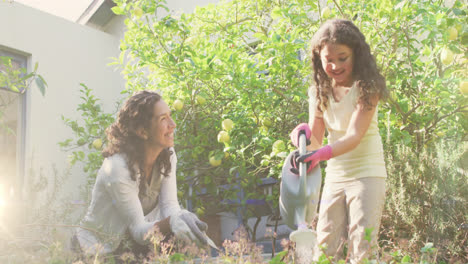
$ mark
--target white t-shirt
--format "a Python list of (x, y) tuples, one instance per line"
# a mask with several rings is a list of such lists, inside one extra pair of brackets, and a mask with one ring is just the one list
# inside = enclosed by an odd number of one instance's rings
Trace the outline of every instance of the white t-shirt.
[[(382, 143), (378, 127), (378, 109), (376, 109), (368, 129), (358, 146), (352, 150), (329, 160), (326, 169), (326, 181), (331, 182), (339, 182), (366, 177), (379, 177), (386, 178), (387, 176)], [(346, 95), (342, 98), (340, 102), (336, 102), (333, 96), (329, 95), (328, 105), (323, 114), (324, 123), (328, 133), (328, 144), (332, 144), (345, 135), (359, 98), (359, 90), (355, 83)], [(315, 87), (309, 88), (309, 117), (313, 119), (316, 115), (314, 110), (317, 109)]]

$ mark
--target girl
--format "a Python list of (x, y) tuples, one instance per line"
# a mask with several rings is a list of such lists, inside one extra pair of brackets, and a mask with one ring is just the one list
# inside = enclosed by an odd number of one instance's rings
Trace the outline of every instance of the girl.
[(208, 225), (198, 219), (196, 215), (180, 208), (177, 198), (176, 179), (176, 167), (177, 159), (173, 148), (174, 144), (174, 130), (176, 126), (170, 115), (170, 110), (159, 94), (149, 91), (140, 91), (128, 99), (119, 113), (117, 119), (106, 131), (109, 143), (103, 153), (105, 159), (98, 173), (92, 194), (92, 198), (88, 211), (72, 239), (72, 247), (78, 252), (91, 255), (111, 253), (120, 254), (125, 250), (124, 245), (129, 243), (133, 253), (146, 253), (149, 247), (143, 246), (151, 243), (146, 235), (157, 227), (163, 235), (173, 234), (178, 238), (206, 244), (207, 240), (205, 233)]
[[(321, 198), (317, 228), (318, 243), (326, 246), (325, 253), (337, 260), (342, 258), (343, 242), (347, 240), (351, 263), (359, 263), (375, 249), (385, 197), (385, 180), (387, 176), (384, 160), (383, 149), (377, 123), (377, 108), (379, 100), (387, 96), (385, 79), (378, 71), (375, 60), (362, 33), (350, 20), (334, 19), (324, 23), (314, 35), (311, 42), (315, 86), (309, 90), (309, 124), (299, 124), (290, 135), (293, 143), (297, 148), (299, 131), (304, 130), (310, 141), (309, 150), (315, 150), (297, 158), (295, 164), (299, 162), (307, 162), (309, 171), (321, 161), (328, 160), (325, 181)], [(326, 128), (328, 135), (328, 145), (321, 147)], [(372, 230), (370, 243), (365, 239), (366, 229)]]

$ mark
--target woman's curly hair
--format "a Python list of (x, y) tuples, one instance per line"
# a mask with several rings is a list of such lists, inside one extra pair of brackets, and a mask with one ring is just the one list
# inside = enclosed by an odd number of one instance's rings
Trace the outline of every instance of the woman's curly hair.
[(351, 21), (342, 19), (333, 19), (325, 22), (314, 35), (311, 41), (312, 63), (314, 70), (314, 79), (316, 87), (316, 97), (318, 101), (318, 107), (322, 112), (327, 107), (329, 97), (332, 93), (332, 80), (328, 76), (322, 66), (320, 53), (325, 44), (338, 44), (348, 46), (353, 52), (353, 70), (352, 75), (358, 86), (360, 95), (359, 100), (367, 108), (372, 108), (371, 98), (377, 96), (381, 99), (385, 99), (388, 95), (385, 79), (379, 72), (375, 59), (371, 53), (369, 45), (366, 43), (364, 35), (360, 31)]
[[(119, 112), (116, 120), (111, 126), (106, 129), (106, 133), (108, 141), (107, 145), (102, 154), (105, 158), (118, 153), (125, 154), (128, 167), (131, 173), (131, 178), (136, 181), (134, 165), (142, 165), (144, 160), (144, 140), (138, 136), (136, 132), (138, 128), (142, 127), (147, 130), (150, 128), (151, 121), (153, 117), (154, 105), (161, 100), (161, 96), (157, 93), (152, 91), (140, 91), (128, 98)], [(164, 149), (159, 155), (156, 161), (156, 169), (165, 176), (168, 176), (171, 169), (170, 157), (173, 153), (168, 149)]]

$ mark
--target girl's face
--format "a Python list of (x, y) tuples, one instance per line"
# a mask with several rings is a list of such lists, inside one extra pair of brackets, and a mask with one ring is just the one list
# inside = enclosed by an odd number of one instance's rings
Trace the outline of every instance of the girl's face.
[(176, 125), (171, 116), (171, 112), (169, 107), (163, 100), (159, 100), (154, 106), (153, 111), (153, 116), (150, 122), (151, 122), (148, 132), (148, 142), (151, 146), (155, 147), (159, 147), (166, 148), (174, 146), (174, 130)]
[(328, 76), (334, 80), (336, 85), (344, 86), (348, 87), (352, 86), (353, 80), (353, 53), (352, 49), (345, 45), (339, 44), (330, 44), (326, 43), (323, 47), (320, 52), (322, 66)]

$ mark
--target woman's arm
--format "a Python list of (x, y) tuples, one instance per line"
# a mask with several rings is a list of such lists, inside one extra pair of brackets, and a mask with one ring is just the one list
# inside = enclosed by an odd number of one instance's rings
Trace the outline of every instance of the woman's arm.
[(170, 158), (171, 164), (171, 170), (168, 177), (164, 177), (161, 184), (160, 197), (159, 201), (161, 210), (161, 214), (162, 218), (165, 218), (172, 215), (177, 212), (181, 210), (178, 200), (177, 193), (176, 172), (177, 162), (177, 158), (174, 149), (171, 149), (173, 153)]
[(105, 182), (106, 190), (110, 196), (112, 202), (122, 219), (127, 223), (131, 235), (134, 240), (140, 244), (145, 244), (145, 234), (154, 226), (155, 222), (149, 222), (145, 221), (142, 207), (138, 195), (139, 190), (137, 182), (131, 179), (129, 171), (123, 158), (114, 157), (111, 159), (106, 159), (103, 164), (105, 176)]
[(376, 106), (379, 100), (378, 96), (371, 99), (371, 104), (375, 106), (370, 109), (359, 102), (355, 110), (352, 115), (348, 128), (345, 135), (332, 144), (330, 145), (332, 149), (332, 157), (335, 157), (341, 155), (350, 151), (357, 147), (362, 139), (366, 133), (372, 120), (372, 118), (376, 110)]

